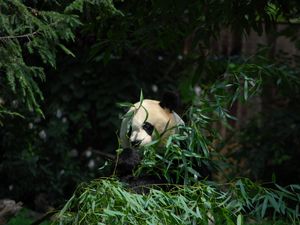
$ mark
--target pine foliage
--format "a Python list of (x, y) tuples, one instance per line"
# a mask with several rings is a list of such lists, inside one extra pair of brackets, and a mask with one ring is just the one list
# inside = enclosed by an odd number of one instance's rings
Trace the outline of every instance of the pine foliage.
[[(0, 72), (5, 75), (3, 81), (15, 95), (16, 98), (21, 100), (27, 105), (28, 109), (42, 113), (39, 106), (39, 101), (44, 99), (37, 82), (45, 80), (45, 74), (44, 69), (41, 65), (49, 65), (54, 68), (56, 67), (56, 54), (59, 49), (71, 56), (76, 57), (64, 44), (75, 39), (75, 28), (81, 25), (79, 16), (72, 13), (77, 10), (81, 13), (85, 4), (96, 5), (104, 11), (100, 15), (105, 15), (118, 12), (113, 5), (111, 0), (102, 1), (80, 0), (75, 0), (65, 7), (56, 7), (64, 4), (57, 2), (49, 3), (54, 5), (56, 10), (41, 10), (32, 7), (27, 2), (19, 0), (14, 0), (10, 1), (1, 1), (0, 34)], [(35, 62), (40, 59), (43, 63)]]
[(6, 81), (12, 91), (26, 103), (29, 109), (40, 111), (38, 101), (43, 99), (42, 94), (37, 84), (37, 80), (45, 81), (45, 76), (44, 69), (39, 66), (35, 66), (25, 58), (32, 54), (38, 55), (43, 62), (55, 68), (55, 60), (58, 46), (67, 53), (71, 54), (62, 43), (64, 41), (74, 41), (74, 30), (80, 23), (77, 15), (68, 14), (52, 11), (41, 11), (27, 6), (19, 0), (13, 0), (11, 1), (2, 1), (1, 6), (1, 12), (0, 25), (1, 29), (0, 46), (0, 71), (6, 75)]
[(67, 41), (74, 41), (74, 30), (80, 23), (77, 15), (68, 14), (52, 11), (43, 11), (27, 6), (19, 0), (14, 0), (10, 1), (1, 1), (0, 35), (0, 67), (1, 73), (5, 74), (5, 81), (16, 96), (26, 103), (27, 107), (32, 110), (40, 111), (38, 101), (43, 99), (42, 94), (37, 84), (37, 80), (45, 81), (44, 69), (39, 66), (34, 66), (32, 60), (32, 55), (37, 55), (45, 65), (47, 64), (55, 68), (55, 61), (57, 49), (59, 47), (68, 54), (71, 54), (62, 42)]

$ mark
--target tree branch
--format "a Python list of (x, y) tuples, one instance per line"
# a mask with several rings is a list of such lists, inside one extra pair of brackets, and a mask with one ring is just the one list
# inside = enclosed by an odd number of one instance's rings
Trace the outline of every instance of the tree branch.
[(6, 36), (0, 37), (0, 41), (8, 39), (24, 38), (27, 38), (35, 36), (38, 32), (39, 31), (37, 31), (30, 33), (26, 34), (13, 36), (13, 35), (10, 36)]

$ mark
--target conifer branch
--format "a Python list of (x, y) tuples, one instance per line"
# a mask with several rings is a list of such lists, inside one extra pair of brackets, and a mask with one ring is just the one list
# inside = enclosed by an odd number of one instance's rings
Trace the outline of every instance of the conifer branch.
[(39, 31), (36, 31), (34, 32), (21, 35), (17, 35), (13, 36), (13, 35), (8, 36), (4, 36), (0, 37), (0, 40), (13, 39), (23, 38), (27, 38), (35, 36), (38, 32)]

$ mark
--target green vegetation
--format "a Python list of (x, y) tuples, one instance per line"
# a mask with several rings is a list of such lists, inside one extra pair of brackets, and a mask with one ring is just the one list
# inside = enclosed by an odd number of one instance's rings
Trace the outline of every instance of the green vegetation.
[[(171, 186), (171, 191), (164, 191), (157, 186), (156, 188), (149, 188), (149, 193), (145, 194), (138, 194), (131, 191), (118, 181), (111, 179), (100, 179), (87, 184), (81, 185), (58, 215), (58, 220), (57, 224), (159, 224), (211, 224), (212, 220), (216, 224), (242, 224), (248, 217), (254, 220), (260, 220), (265, 216), (266, 212), (272, 212), (275, 219), (283, 215), (290, 220), (290, 224), (299, 224), (299, 219), (297, 209), (288, 207), (284, 202), (287, 200), (292, 200), (299, 204), (300, 191), (300, 186), (289, 187), (293, 192), (280, 186), (278, 190), (273, 190), (262, 187), (248, 180), (237, 180), (228, 184), (218, 185), (213, 183), (201, 182), (191, 186)], [(224, 187), (226, 191), (221, 191)]]
[[(284, 188), (274, 183), (275, 189), (267, 188), (248, 179), (239, 179), (224, 183), (203, 180), (203, 176), (198, 170), (204, 166), (218, 171), (222, 165), (215, 154), (211, 154), (212, 142), (218, 135), (207, 121), (212, 121), (217, 118), (226, 122), (227, 116), (226, 111), (223, 107), (222, 101), (218, 101), (217, 110), (213, 110), (212, 106), (208, 107), (209, 111), (204, 107), (199, 108), (193, 107), (187, 112), (189, 116), (188, 122), (185, 126), (179, 127), (180, 132), (169, 137), (165, 147), (158, 148), (159, 139), (141, 148), (142, 161), (135, 171), (135, 176), (142, 181), (133, 186), (127, 186), (115, 179), (107, 179), (103, 178), (80, 186), (58, 215), (57, 224), (171, 224), (226, 224), (241, 224), (249, 220), (260, 221), (267, 217), (275, 221), (283, 218), (286, 223), (299, 224), (300, 185), (291, 185)], [(159, 179), (163, 178), (168, 182), (159, 184), (143, 183), (143, 178), (150, 175), (155, 176)], [(242, 97), (248, 96), (248, 89), (243, 88)], [(122, 153), (122, 149), (117, 149), (118, 153)], [(204, 94), (199, 99), (206, 99)], [(211, 88), (210, 96), (215, 90)], [(232, 85), (220, 86), (224, 88)], [(142, 94), (139, 101), (143, 101)]]
[[(35, 200), (42, 194), (50, 205), (59, 208), (69, 199), (58, 218), (66, 224), (97, 224), (100, 215), (103, 223), (156, 223), (162, 220), (164, 224), (208, 223), (208, 215), (212, 215), (219, 224), (246, 224), (252, 220), (260, 224), (299, 223), (299, 165), (300, 108), (299, 19), (300, 0), (283, 1), (271, 0), (266, 1), (212, 0), (203, 1), (161, 0), (144, 1), (98, 0), (36, 1), (12, 0), (0, 2), (0, 175), (1, 179), (0, 198), (10, 198), (21, 201), (30, 208), (36, 208)], [(149, 175), (168, 180), (167, 186), (150, 189), (148, 194), (134, 193), (128, 185), (119, 182), (117, 178), (96, 180), (81, 186), (72, 194), (78, 185), (98, 177), (108, 177), (113, 174), (114, 162), (97, 153), (114, 154), (118, 146), (116, 134), (120, 124), (119, 118), (124, 112), (115, 106), (117, 102), (136, 102), (141, 88), (145, 97), (158, 99), (165, 89), (179, 90), (183, 105), (181, 113), (188, 125), (180, 128), (182, 132), (169, 138), (166, 148), (159, 151), (155, 143), (142, 150), (143, 162), (133, 173), (139, 179)], [(201, 181), (203, 175), (199, 169), (204, 166), (216, 173), (222, 170), (220, 182)], [(252, 49), (249, 53), (244, 39), (261, 34), (263, 39), (254, 41), (255, 45), (265, 39), (264, 45), (247, 47)], [(251, 117), (237, 115), (237, 108), (248, 109), (250, 104), (254, 104)], [(27, 224), (27, 218), (21, 214), (9, 222), (17, 224)], [(277, 48), (282, 41), (289, 43), (288, 48), (281, 51)], [(220, 152), (224, 149), (235, 165), (230, 164)], [(240, 127), (234, 126), (238, 118), (242, 118)]]
[[(32, 214), (30, 217), (30, 210), (24, 208), (13, 218), (6, 224), (9, 225), (29, 225), (34, 222), (34, 218), (32, 218)], [(45, 221), (40, 224), (42, 225), (49, 225), (52, 223), (49, 221)]]
[(36, 10), (35, 8), (28, 7), (18, 0), (8, 1), (1, 1), (1, 21), (0, 19), (1, 33), (0, 68), (7, 75), (3, 78), (10, 88), (5, 91), (10, 90), (26, 103), (28, 109), (32, 110), (34, 109), (41, 113), (38, 101), (43, 99), (41, 91), (37, 84), (36, 79), (45, 80), (45, 75), (43, 67), (34, 65), (34, 62), (27, 61), (27, 57), (33, 54), (39, 56), (44, 64), (48, 64), (53, 67), (56, 67), (56, 59), (57, 47), (69, 54), (73, 54), (62, 44), (65, 41), (70, 41), (76, 39), (73, 31), (80, 23), (76, 15), (70, 15), (57, 11)]

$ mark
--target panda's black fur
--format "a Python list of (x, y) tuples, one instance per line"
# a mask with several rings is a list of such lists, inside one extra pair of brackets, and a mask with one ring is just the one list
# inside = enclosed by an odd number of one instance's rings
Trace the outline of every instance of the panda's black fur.
[(170, 110), (171, 111), (177, 111), (180, 105), (180, 102), (178, 94), (174, 92), (169, 91), (164, 93), (159, 104), (162, 108), (166, 108)]

